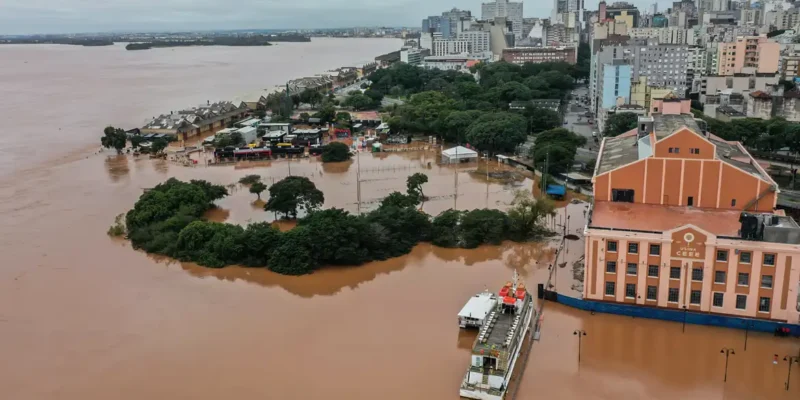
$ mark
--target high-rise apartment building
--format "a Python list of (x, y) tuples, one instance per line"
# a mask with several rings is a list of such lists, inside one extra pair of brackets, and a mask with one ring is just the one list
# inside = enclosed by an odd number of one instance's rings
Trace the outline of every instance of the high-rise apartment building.
[(737, 37), (735, 41), (722, 43), (718, 43), (718, 65), (717, 74), (722, 75), (731, 75), (739, 73), (774, 73), (778, 71), (779, 64), (780, 44), (776, 42), (769, 41), (765, 35), (753, 36)]
[(481, 53), (491, 51), (491, 34), (487, 31), (480, 31), (471, 30), (467, 31), (464, 31), (458, 34), (458, 41), (464, 41), (468, 43), (470, 53)]
[(457, 37), (458, 32), (464, 30), (465, 21), (466, 21), (467, 27), (471, 18), (471, 12), (467, 10), (460, 10), (456, 8), (451, 9), (451, 10), (443, 12), (441, 16), (430, 16), (422, 20), (422, 33), (435, 32), (441, 33), (442, 38), (447, 39), (452, 39)]
[(634, 28), (639, 26), (640, 11), (633, 5), (625, 2), (617, 2), (606, 6), (605, 13), (607, 18), (612, 19), (625, 21), (628, 25), (628, 28)]
[(470, 53), (470, 42), (465, 40), (433, 40), (432, 55), (434, 56), (457, 55)]
[(495, 18), (500, 17), (505, 18), (512, 23), (512, 28), (515, 38), (519, 39), (523, 37), (522, 35), (523, 29), (522, 25), (523, 19), (523, 2), (510, 2), (507, 0), (495, 0), (494, 2), (482, 3), (482, 14), (481, 18), (485, 20), (492, 20)]

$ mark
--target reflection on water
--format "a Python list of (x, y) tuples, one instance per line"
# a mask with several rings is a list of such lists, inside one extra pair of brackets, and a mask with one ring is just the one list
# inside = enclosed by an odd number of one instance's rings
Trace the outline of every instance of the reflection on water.
[(478, 333), (478, 329), (461, 329), (458, 331), (457, 342), (457, 348), (470, 351), (468, 352), (470, 353)]
[(322, 168), (322, 172), (330, 174), (338, 174), (347, 173), (351, 166), (355, 164), (355, 160), (349, 160), (350, 161), (324, 163), (321, 163)]
[(107, 156), (104, 163), (106, 171), (108, 175), (112, 182), (117, 182), (121, 179), (128, 176), (129, 172), (130, 172), (128, 162), (129, 164), (129, 158), (125, 155), (114, 155), (112, 156)]
[(206, 219), (213, 222), (226, 222), (230, 214), (229, 210), (219, 207), (215, 207), (205, 212), (204, 217)]

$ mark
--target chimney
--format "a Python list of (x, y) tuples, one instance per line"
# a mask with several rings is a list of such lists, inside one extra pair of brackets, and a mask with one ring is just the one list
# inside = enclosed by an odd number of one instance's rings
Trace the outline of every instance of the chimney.
[(602, 0), (599, 4), (598, 17), (599, 15), (599, 21), (602, 22), (606, 20), (606, 2)]

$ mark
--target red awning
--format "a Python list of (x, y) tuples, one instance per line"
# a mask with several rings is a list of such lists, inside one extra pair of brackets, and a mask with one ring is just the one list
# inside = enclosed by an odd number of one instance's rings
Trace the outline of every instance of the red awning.
[(515, 303), (515, 298), (507, 296), (503, 299), (504, 304), (510, 305), (514, 305)]

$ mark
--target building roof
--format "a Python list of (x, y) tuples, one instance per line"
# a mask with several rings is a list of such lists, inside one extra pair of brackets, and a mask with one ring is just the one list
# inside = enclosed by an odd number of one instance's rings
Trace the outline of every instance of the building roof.
[(663, 232), (690, 224), (718, 236), (737, 236), (741, 225), (739, 218), (741, 211), (735, 210), (710, 209), (679, 206), (671, 206), (618, 202), (596, 201), (593, 209), (589, 228), (599, 228), (656, 232)]
[(488, 314), (497, 304), (497, 296), (489, 292), (482, 292), (484, 293), (477, 294), (470, 298), (463, 308), (458, 314), (459, 317), (469, 317), (483, 320)]
[(478, 153), (475, 151), (462, 146), (458, 146), (448, 149), (442, 151), (442, 155), (449, 157), (453, 157), (457, 156), (460, 158), (477, 157)]
[(743, 117), (746, 115), (741, 112), (729, 106), (725, 105), (724, 106), (720, 106), (716, 109), (717, 113), (720, 113), (726, 115), (730, 117)]
[[(652, 155), (652, 151), (642, 151), (636, 143), (639, 139), (637, 128), (616, 137), (606, 138), (602, 147), (602, 152), (595, 175), (599, 175)], [(771, 178), (756, 166), (757, 162), (736, 142), (722, 140), (713, 135), (709, 135), (705, 138), (717, 147), (715, 158), (763, 180), (771, 182)], [(691, 114), (654, 114), (639, 120), (653, 119), (653, 132), (656, 142), (682, 129), (687, 128), (703, 136), (704, 132)]]

